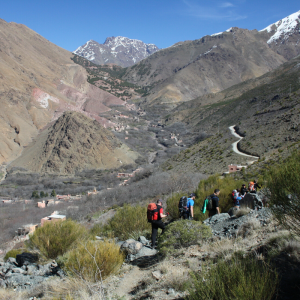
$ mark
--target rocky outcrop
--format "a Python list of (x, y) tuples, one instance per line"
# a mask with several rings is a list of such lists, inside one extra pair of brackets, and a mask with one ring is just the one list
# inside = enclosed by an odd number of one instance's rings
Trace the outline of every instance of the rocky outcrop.
[(150, 247), (150, 241), (145, 238), (145, 237), (141, 236), (140, 238), (139, 236), (139, 241), (135, 241), (134, 239), (129, 239), (123, 242), (119, 242), (118, 244), (120, 245), (120, 249), (126, 253), (126, 260), (129, 262), (135, 262), (138, 264), (142, 264), (146, 261), (150, 259), (157, 254), (157, 250), (154, 249)]
[(24, 252), (19, 258), (23, 258), (18, 263), (15, 258), (10, 258), (5, 262), (0, 262), (0, 288), (12, 288), (18, 290), (25, 289), (29, 289), (34, 286), (43, 282), (49, 278), (53, 276), (58, 276), (62, 278), (65, 276), (63, 272), (58, 265), (54, 260), (46, 265), (41, 265), (32, 261), (31, 263), (30, 254), (24, 255)]
[[(250, 212), (240, 217), (231, 216), (227, 213), (217, 214), (212, 217), (207, 219), (203, 222), (205, 225), (210, 226), (212, 230), (212, 234), (216, 237), (223, 238), (234, 238), (240, 235), (240, 234), (244, 235), (247, 225), (254, 221), (261, 226), (268, 224), (271, 217), (271, 212), (269, 208), (263, 208), (259, 210), (250, 210)], [(249, 230), (251, 230), (251, 225), (249, 225)]]

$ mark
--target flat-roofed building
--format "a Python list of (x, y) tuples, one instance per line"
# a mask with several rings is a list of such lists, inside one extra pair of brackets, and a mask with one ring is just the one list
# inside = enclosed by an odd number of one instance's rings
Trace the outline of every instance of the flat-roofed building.
[(47, 217), (42, 218), (41, 221), (41, 226), (42, 226), (49, 222), (53, 222), (62, 221), (66, 220), (66, 216), (64, 215), (53, 214)]

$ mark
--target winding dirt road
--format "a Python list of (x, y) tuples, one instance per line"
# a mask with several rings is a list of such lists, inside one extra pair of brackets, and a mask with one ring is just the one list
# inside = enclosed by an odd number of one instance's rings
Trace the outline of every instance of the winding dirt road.
[(235, 128), (234, 130), (235, 125), (231, 126), (230, 125), (229, 129), (231, 132), (231, 134), (238, 138), (239, 138), (239, 140), (233, 143), (232, 146), (234, 152), (240, 155), (248, 157), (254, 159), (254, 161), (260, 158), (255, 156), (249, 155), (239, 151), (237, 146), (239, 142), (244, 138), (240, 136), (240, 135), (236, 133)]

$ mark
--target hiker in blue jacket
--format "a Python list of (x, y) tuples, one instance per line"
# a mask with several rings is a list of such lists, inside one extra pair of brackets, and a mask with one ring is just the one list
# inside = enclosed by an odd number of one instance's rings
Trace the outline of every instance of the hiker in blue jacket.
[(194, 206), (195, 194), (193, 193), (192, 192), (187, 200), (187, 207), (189, 215), (189, 219), (193, 219), (194, 215)]

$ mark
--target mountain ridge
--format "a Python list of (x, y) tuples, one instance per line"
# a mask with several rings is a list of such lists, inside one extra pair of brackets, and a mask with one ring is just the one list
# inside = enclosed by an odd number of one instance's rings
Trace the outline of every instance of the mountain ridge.
[(81, 56), (97, 64), (109, 64), (113, 63), (123, 67), (127, 67), (132, 65), (136, 63), (150, 55), (158, 50), (157, 46), (153, 44), (147, 44), (139, 40), (118, 36), (119, 37), (108, 37), (103, 44), (101, 44), (93, 40), (88, 41), (87, 43), (82, 46), (78, 47), (73, 53)]

